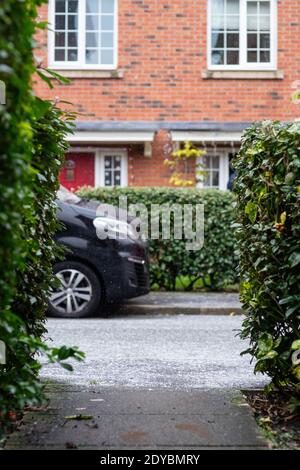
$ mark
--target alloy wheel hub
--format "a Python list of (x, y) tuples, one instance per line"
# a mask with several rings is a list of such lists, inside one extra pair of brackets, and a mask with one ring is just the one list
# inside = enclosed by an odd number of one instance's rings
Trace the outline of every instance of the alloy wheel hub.
[(82, 311), (92, 299), (92, 287), (88, 278), (81, 272), (74, 269), (67, 269), (57, 272), (56, 276), (59, 280), (61, 284), (60, 287), (54, 290), (50, 298), (50, 304), (57, 310), (65, 314), (69, 314), (70, 315)]

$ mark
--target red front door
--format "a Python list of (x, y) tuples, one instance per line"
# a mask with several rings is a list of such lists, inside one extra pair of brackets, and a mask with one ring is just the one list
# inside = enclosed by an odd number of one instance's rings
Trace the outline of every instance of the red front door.
[(60, 180), (62, 185), (71, 190), (76, 190), (80, 187), (85, 186), (95, 186), (95, 153), (84, 153), (86, 152), (79, 153), (75, 153), (68, 153), (66, 156), (65, 166), (60, 175)]

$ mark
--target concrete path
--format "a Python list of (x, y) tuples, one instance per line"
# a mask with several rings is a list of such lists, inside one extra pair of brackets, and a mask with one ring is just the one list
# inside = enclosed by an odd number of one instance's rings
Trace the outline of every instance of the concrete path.
[[(260, 386), (265, 383), (261, 376), (254, 376), (248, 357), (239, 354), (247, 346), (235, 335), (241, 326), (242, 317), (185, 315), (175, 316), (152, 315), (104, 319), (70, 320), (50, 320), (47, 325), (54, 345), (77, 345), (87, 353), (86, 363), (76, 365), (74, 374), (68, 373), (56, 365), (46, 366), (42, 372), (43, 380), (48, 383), (47, 390), (50, 401), (49, 408), (27, 413), (20, 430), (12, 435), (6, 445), (6, 449), (64, 449), (68, 448), (89, 449), (205, 449), (209, 448), (244, 449), (264, 448), (267, 444), (261, 437), (250, 409), (244, 401), (239, 389)], [(68, 419), (82, 414), (90, 419)]]
[(152, 292), (145, 296), (129, 300), (123, 304), (112, 308), (111, 312), (117, 315), (138, 315), (159, 314), (190, 314), (215, 315), (242, 314), (242, 309), (239, 300), (239, 294), (235, 293), (228, 293), (182, 292)]
[[(102, 450), (109, 449), (174, 449), (178, 450), (209, 449), (258, 449), (265, 448), (267, 444), (258, 433), (258, 429), (248, 407), (243, 401), (241, 394), (237, 392), (213, 390), (207, 391), (192, 390), (188, 391), (158, 390), (153, 391), (114, 388), (102, 389), (96, 388), (68, 387), (61, 385), (52, 385), (47, 387), (50, 401), (50, 408), (29, 413), (25, 416), (24, 423), (18, 432), (13, 434), (6, 445), (6, 449), (65, 449), (69, 448)], [(69, 419), (80, 414), (90, 419)]]

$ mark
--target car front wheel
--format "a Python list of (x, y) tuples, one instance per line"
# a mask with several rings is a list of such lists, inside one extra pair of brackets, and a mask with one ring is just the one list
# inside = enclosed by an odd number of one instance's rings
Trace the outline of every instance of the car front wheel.
[(99, 280), (96, 274), (87, 266), (80, 262), (65, 261), (55, 264), (54, 269), (54, 273), (59, 281), (60, 285), (53, 290), (50, 296), (49, 303), (49, 313), (51, 316), (68, 318), (80, 318), (89, 316), (93, 314), (99, 309), (102, 296), (102, 288)]

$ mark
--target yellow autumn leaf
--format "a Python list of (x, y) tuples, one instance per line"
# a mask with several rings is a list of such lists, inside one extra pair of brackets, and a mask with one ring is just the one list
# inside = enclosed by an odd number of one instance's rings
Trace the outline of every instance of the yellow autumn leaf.
[(282, 212), (280, 216), (280, 220), (281, 224), (282, 224), (284, 225), (286, 221), (287, 217), (287, 213), (286, 212)]

